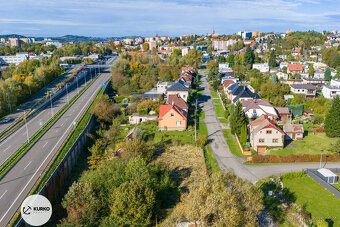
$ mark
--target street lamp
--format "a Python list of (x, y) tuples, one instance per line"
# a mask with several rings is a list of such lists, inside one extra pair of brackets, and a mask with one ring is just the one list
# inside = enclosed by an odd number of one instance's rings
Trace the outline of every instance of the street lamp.
[(9, 90), (8, 89), (12, 87), (7, 87), (7, 91), (9, 104), (10, 112), (12, 112), (11, 106), (10, 97)]
[(29, 137), (27, 124), (26, 117), (26, 111), (24, 111), (24, 119), (26, 131), (27, 138), (27, 142), (30, 143)]
[(51, 112), (52, 118), (54, 115), (52, 102), (52, 97), (51, 92), (49, 93), (48, 91), (47, 94), (49, 94), (50, 102), (51, 108)]
[(320, 167), (318, 168), (321, 168), (322, 164), (322, 156), (323, 150), (319, 151), (321, 152), (320, 157)]
[(77, 86), (77, 92), (79, 95), (78, 82), (78, 75), (76, 76)]
[(65, 86), (66, 86), (67, 99), (67, 103), (69, 103), (68, 92), (68, 85), (67, 82)]

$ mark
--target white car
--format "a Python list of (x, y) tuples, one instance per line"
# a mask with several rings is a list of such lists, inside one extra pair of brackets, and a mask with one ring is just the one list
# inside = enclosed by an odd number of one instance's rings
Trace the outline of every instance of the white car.
[(9, 117), (4, 118), (1, 122), (0, 120), (0, 124), (8, 123), (9, 122), (13, 120), (13, 118)]

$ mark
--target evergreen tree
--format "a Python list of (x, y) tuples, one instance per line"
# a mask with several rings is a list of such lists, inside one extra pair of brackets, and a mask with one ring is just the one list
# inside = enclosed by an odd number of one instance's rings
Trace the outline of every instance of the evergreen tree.
[(244, 57), (244, 64), (245, 66), (250, 65), (252, 65), (254, 63), (255, 57), (254, 53), (248, 44)]
[(314, 76), (314, 69), (313, 64), (310, 64), (309, 67), (309, 78), (313, 78)]
[(272, 77), (272, 82), (276, 83), (280, 81), (279, 80), (276, 74), (275, 73)]
[(241, 134), (241, 129), (244, 124), (248, 124), (248, 119), (245, 115), (242, 109), (242, 104), (238, 101), (235, 106), (236, 107), (232, 108), (232, 112), (230, 118), (230, 125), (232, 134), (236, 134), (239, 135)]
[(331, 79), (331, 72), (329, 67), (328, 67), (325, 72), (324, 74), (324, 78), (326, 81), (330, 81)]
[(241, 129), (240, 142), (243, 147), (247, 141), (247, 136), (248, 138), (247, 133), (248, 135), (247, 129), (247, 125), (245, 124), (244, 123)]
[(268, 63), (270, 68), (273, 68), (277, 66), (276, 57), (275, 50), (272, 50), (270, 54), (269, 61)]
[(326, 116), (325, 123), (325, 131), (327, 136), (330, 137), (340, 137), (340, 97), (338, 96), (337, 96), (333, 99), (331, 107), (328, 112)]

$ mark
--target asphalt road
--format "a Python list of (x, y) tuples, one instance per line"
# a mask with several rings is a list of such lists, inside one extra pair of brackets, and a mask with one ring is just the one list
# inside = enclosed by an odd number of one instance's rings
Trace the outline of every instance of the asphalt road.
[(46, 92), (48, 91), (49, 92), (54, 90), (60, 82), (69, 77), (79, 66), (79, 64), (77, 67), (73, 69), (59, 77), (55, 80), (47, 85), (47, 86), (40, 91), (31, 99), (22, 105), (16, 110), (12, 113), (7, 116), (8, 117), (12, 118), (13, 120), (7, 123), (4, 123), (0, 124), (0, 134), (13, 124), (21, 117), (22, 117), (25, 111), (27, 112), (29, 111), (46, 96)]
[[(27, 141), (27, 134), (25, 124), (3, 141), (0, 144), (0, 166), (12, 155)], [(35, 134), (42, 126), (52, 118), (52, 111), (49, 103), (46, 107), (41, 110), (35, 117), (27, 122), (27, 129), (29, 138)], [(53, 110), (53, 114), (57, 113), (61, 108), (67, 104), (67, 94), (64, 94), (56, 100), (52, 102)], [(70, 100), (78, 93), (77, 86), (72, 87), (74, 88), (69, 88), (68, 93), (68, 99)], [(85, 80), (78, 80), (79, 92), (85, 85)], [(86, 82), (87, 80), (87, 84), (91, 78), (90, 74), (88, 74)], [(94, 72), (93, 75), (94, 78)]]
[[(301, 171), (307, 168), (319, 168), (319, 163), (302, 163), (282, 164), (260, 165), (244, 165), (242, 159), (237, 157), (232, 154), (229, 148), (223, 135), (221, 126), (216, 116), (214, 106), (208, 84), (206, 75), (202, 72), (199, 74), (204, 75), (202, 79), (202, 86), (204, 89), (202, 92), (203, 100), (200, 104), (200, 108), (204, 109), (205, 115), (204, 121), (206, 124), (208, 132), (208, 138), (211, 143), (211, 147), (214, 155), (221, 169), (226, 170), (230, 170), (234, 171), (236, 175), (244, 179), (246, 179), (254, 183), (260, 179), (274, 175), (279, 175), (284, 173), (291, 172)], [(340, 168), (340, 163), (323, 163), (322, 166), (328, 168)]]
[(53, 157), (74, 126), (73, 121), (78, 121), (82, 116), (101, 87), (101, 83), (106, 81), (110, 78), (111, 74), (107, 72), (102, 74), (82, 95), (63, 115), (40, 139), (28, 152), (5, 176), (0, 182), (0, 226), (6, 226), (29, 192), (39, 177)]

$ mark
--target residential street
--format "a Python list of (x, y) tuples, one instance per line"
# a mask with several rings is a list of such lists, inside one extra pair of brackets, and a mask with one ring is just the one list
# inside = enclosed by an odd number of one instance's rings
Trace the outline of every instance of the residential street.
[[(227, 144), (222, 132), (220, 123), (217, 119), (207, 80), (207, 78), (201, 70), (199, 74), (203, 75), (202, 80), (202, 86), (204, 89), (202, 93), (203, 95), (203, 101), (199, 104), (205, 113), (205, 117), (204, 121), (206, 124), (208, 132), (208, 138), (210, 142), (213, 153), (218, 162), (221, 169), (228, 170), (232, 170), (240, 177), (249, 180), (254, 183), (260, 179), (273, 175), (279, 175), (283, 173), (296, 171), (300, 171), (307, 168), (318, 168), (320, 163), (301, 163), (283, 164), (261, 165), (245, 165), (242, 163), (242, 159), (237, 157), (232, 154)], [(333, 168), (340, 167), (340, 163), (323, 163), (323, 167)]]

